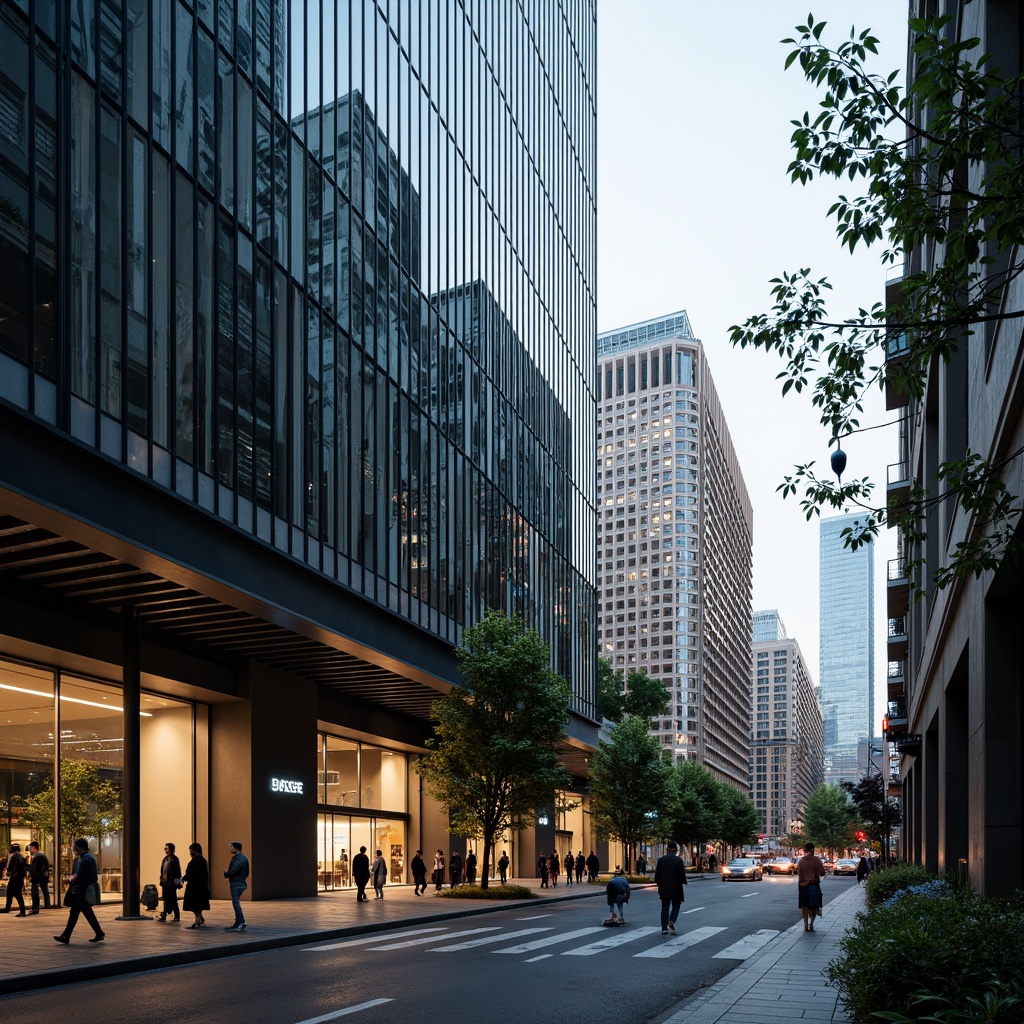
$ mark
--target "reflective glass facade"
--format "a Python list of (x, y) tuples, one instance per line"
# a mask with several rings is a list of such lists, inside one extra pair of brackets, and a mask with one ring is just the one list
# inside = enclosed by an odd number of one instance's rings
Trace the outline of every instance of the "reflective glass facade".
[(869, 544), (852, 551), (844, 546), (842, 532), (861, 516), (855, 513), (821, 520), (819, 561), (820, 587), (820, 676), (819, 699), (824, 722), (825, 782), (859, 781), (868, 766), (858, 762), (858, 744), (866, 744), (873, 735), (874, 679), (874, 595), (873, 546)]
[(551, 646), (555, 669), (571, 681), (575, 711), (592, 714), (595, 596), (595, 7), (591, 0), (534, 0), (522, 4), (404, 0), (337, 3), (333, 0), (0, 0), (0, 260), (0, 397), (291, 558), (452, 643), (489, 606), (520, 610)]

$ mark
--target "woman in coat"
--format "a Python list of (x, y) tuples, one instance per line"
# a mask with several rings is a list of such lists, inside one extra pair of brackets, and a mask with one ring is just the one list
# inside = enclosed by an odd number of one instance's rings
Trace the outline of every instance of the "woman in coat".
[(372, 872), (373, 886), (375, 890), (375, 899), (384, 899), (383, 888), (387, 881), (388, 870), (386, 862), (382, 854), (382, 850), (376, 850), (376, 858), (372, 866)]
[(188, 928), (192, 929), (200, 928), (205, 925), (204, 911), (210, 908), (210, 893), (208, 864), (202, 853), (201, 843), (194, 843), (189, 846), (190, 859), (182, 879), (185, 886), (185, 893), (183, 899), (183, 910), (193, 912), (195, 920)]

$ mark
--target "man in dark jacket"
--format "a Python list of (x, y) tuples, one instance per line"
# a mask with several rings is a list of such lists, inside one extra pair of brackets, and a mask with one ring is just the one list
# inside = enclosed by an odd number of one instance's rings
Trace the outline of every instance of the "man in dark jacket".
[(169, 913), (175, 923), (181, 919), (178, 899), (178, 887), (182, 873), (180, 862), (175, 853), (175, 844), (168, 842), (164, 848), (164, 856), (161, 864), (159, 877), (164, 910), (156, 917), (158, 921), (165, 922)]
[(599, 861), (594, 851), (591, 851), (585, 862), (587, 868), (589, 881), (596, 881), (599, 873)]
[(656, 864), (654, 878), (661, 901), (661, 922), (662, 934), (675, 933), (675, 925), (684, 896), (683, 888), (687, 883), (684, 863), (677, 854), (677, 844), (669, 841), (666, 854), (659, 858)]
[(6, 869), (7, 885), (5, 913), (10, 913), (12, 901), (17, 901), (19, 908), (19, 917), (26, 916), (23, 892), (25, 878), (27, 873), (27, 865), (19, 844), (15, 843), (10, 846)]
[(411, 862), (411, 869), (415, 884), (414, 887), (414, 895), (422, 895), (426, 890), (426, 868), (425, 863), (422, 857), (422, 851), (417, 849), (416, 853)]
[(365, 846), (361, 846), (358, 854), (352, 858), (352, 876), (357, 888), (357, 902), (368, 902), (365, 892), (365, 888), (370, 878), (370, 865)]
[(29, 845), (30, 860), (29, 865), (29, 875), (31, 886), (31, 897), (32, 907), (31, 914), (38, 914), (40, 893), (42, 893), (44, 909), (50, 909), (50, 894), (49, 890), (50, 872), (50, 865), (47, 857), (41, 850), (38, 842), (33, 841)]
[(224, 873), (224, 877), (229, 881), (229, 888), (235, 919), (232, 926), (225, 928), (225, 931), (241, 932), (245, 930), (246, 924), (241, 906), (241, 899), (247, 888), (247, 881), (250, 871), (249, 861), (242, 851), (243, 847), (241, 841), (235, 841), (230, 844), (231, 858), (228, 868)]
[(452, 851), (449, 863), (450, 887), (453, 888), (462, 883), (462, 859), (458, 851)]
[(88, 842), (84, 837), (75, 840), (73, 848), (76, 856), (64, 905), (69, 906), (69, 917), (64, 930), (61, 934), (54, 936), (55, 940), (62, 944), (68, 945), (79, 916), (84, 916), (87, 922), (93, 928), (94, 936), (88, 941), (97, 942), (104, 940), (105, 934), (100, 927), (88, 896), (91, 887), (98, 886), (98, 875), (96, 863), (89, 849)]

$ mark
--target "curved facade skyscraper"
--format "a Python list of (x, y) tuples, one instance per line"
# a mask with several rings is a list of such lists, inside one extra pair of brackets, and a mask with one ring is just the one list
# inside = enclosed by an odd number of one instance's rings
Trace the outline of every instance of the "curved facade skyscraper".
[[(452, 649), (489, 606), (521, 612), (550, 645), (553, 666), (572, 686), (567, 765), (580, 777), (595, 733), (595, 444), (596, 10), (591, 0), (525, 4), (308, 0), (0, 0), (0, 432), (0, 593), (16, 610), (0, 626), (0, 764), (17, 762), (7, 788), (25, 794), (19, 773), (54, 778), (54, 736), (74, 731), (67, 665), (118, 708), (134, 663), (144, 691), (180, 712), (177, 756), (194, 768), (178, 831), (219, 847), (227, 827), (259, 855), (287, 835), (297, 842), (296, 862), (321, 868), (255, 884), (257, 898), (341, 885), (352, 846), (393, 846), (392, 875), (404, 876), (406, 847), (448, 845), (442, 816), (421, 798), (411, 766), (430, 732), (430, 702), (459, 680)], [(146, 787), (147, 773), (128, 735), (124, 755), (88, 748), (99, 772)], [(46, 701), (48, 726), (36, 735), (9, 704), (24, 690)], [(148, 798), (140, 820), (127, 815), (124, 841), (147, 840)], [(586, 846), (583, 813), (558, 825)], [(121, 737), (120, 726), (90, 724), (83, 733)]]

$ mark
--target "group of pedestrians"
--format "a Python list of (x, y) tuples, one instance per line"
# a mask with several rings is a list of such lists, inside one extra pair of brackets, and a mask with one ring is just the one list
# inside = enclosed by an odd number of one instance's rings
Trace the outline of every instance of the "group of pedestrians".
[[(33, 841), (28, 844), (28, 856), (22, 855), (20, 843), (12, 843), (9, 848), (9, 854), (0, 872), (0, 878), (7, 877), (7, 886), (4, 913), (11, 913), (12, 903), (17, 903), (19, 910), (15, 917), (22, 917), (39, 914), (41, 898), (44, 909), (50, 909), (50, 865), (47, 856), (41, 850), (38, 842)], [(31, 896), (31, 911), (25, 911), (24, 888), (26, 881), (30, 884)]]
[[(188, 847), (190, 859), (183, 872), (174, 842), (167, 842), (164, 847), (164, 853), (159, 876), (162, 904), (162, 909), (155, 919), (159, 922), (179, 922), (181, 909), (193, 913), (193, 922), (188, 927), (195, 930), (206, 926), (205, 911), (210, 909), (211, 892), (209, 867), (200, 843), (194, 842)], [(225, 931), (240, 932), (245, 930), (246, 924), (241, 906), (242, 895), (246, 891), (249, 872), (249, 861), (242, 851), (242, 843), (237, 841), (230, 844), (231, 858), (223, 877), (228, 880), (235, 921)], [(184, 893), (179, 907), (178, 892), (183, 889)]]
[[(661, 904), (661, 931), (663, 935), (674, 933), (681, 905), (685, 900), (684, 889), (687, 883), (685, 863), (678, 855), (678, 845), (673, 840), (667, 844), (665, 854), (659, 858), (655, 865), (654, 878)], [(626, 924), (625, 907), (630, 897), (630, 885), (621, 868), (618, 868), (606, 886), (606, 896), (609, 909), (609, 917), (605, 923), (609, 925)]]
[(557, 887), (559, 876), (564, 868), (567, 887), (572, 886), (574, 877), (577, 884), (582, 884), (584, 871), (588, 872), (588, 881), (596, 881), (600, 864), (593, 850), (588, 857), (584, 857), (582, 850), (574, 857), (569, 849), (562, 860), (556, 850), (549, 855), (541, 852), (536, 865), (541, 888)]
[(374, 862), (371, 863), (365, 846), (361, 846), (358, 853), (352, 858), (351, 867), (352, 878), (357, 890), (357, 902), (369, 902), (365, 892), (367, 885), (372, 881), (376, 899), (383, 900), (384, 896), (383, 890), (388, 878), (388, 868), (381, 849), (376, 850)]

